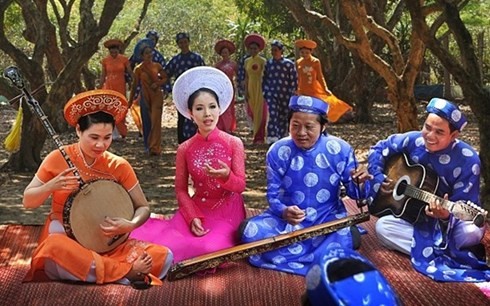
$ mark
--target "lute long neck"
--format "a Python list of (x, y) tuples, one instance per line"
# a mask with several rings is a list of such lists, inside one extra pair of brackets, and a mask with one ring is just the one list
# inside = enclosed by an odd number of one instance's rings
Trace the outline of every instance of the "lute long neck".
[(63, 144), (59, 138), (59, 136), (47, 118), (44, 112), (39, 103), (31, 94), (26, 88), (23, 77), (17, 67), (11, 66), (4, 70), (4, 76), (12, 82), (12, 84), (22, 91), (27, 101), (27, 103), (31, 111), (39, 118), (45, 129), (49, 135), (53, 140), (67, 163), (69, 167), (74, 169), (73, 172), (75, 176), (79, 178), (80, 187), (83, 183), (83, 182), (79, 173), (70, 159), (63, 147)]
[(55, 143), (58, 149), (61, 153), (69, 167), (74, 169), (73, 171), (74, 175), (80, 178), (80, 184), (82, 184), (81, 177), (78, 171), (75, 167), (73, 163), (64, 149), (63, 144), (60, 139), (59, 135), (56, 132), (54, 128), (47, 118), (47, 117), (36, 99), (34, 99), (26, 89), (22, 88), (23, 93), (26, 97), (28, 104), (32, 112), (36, 114), (41, 121), (45, 129), (49, 135)]

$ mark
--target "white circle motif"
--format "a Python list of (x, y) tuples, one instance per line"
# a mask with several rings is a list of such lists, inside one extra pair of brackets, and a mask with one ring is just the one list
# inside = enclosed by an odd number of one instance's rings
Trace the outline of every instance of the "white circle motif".
[(304, 267), (304, 264), (297, 262), (288, 262), (287, 265), (291, 268), (296, 270), (301, 269)]
[(311, 107), (313, 105), (313, 101), (312, 97), (306, 96), (299, 96), (297, 100), (297, 104), (303, 106), (307, 106)]
[(280, 160), (286, 161), (289, 160), (291, 153), (291, 148), (287, 146), (282, 146), (278, 149), (278, 153), (277, 153)]
[(293, 203), (296, 205), (300, 205), (305, 199), (305, 194), (303, 192), (299, 191), (295, 191), (293, 195)]
[(364, 273), (359, 273), (353, 276), (354, 280), (360, 283), (363, 283), (365, 281), (366, 277)]
[(294, 255), (300, 254), (303, 250), (303, 246), (301, 244), (297, 243), (294, 244), (288, 247), (288, 251), (292, 254), (296, 254)]
[(280, 255), (279, 255), (272, 258), (272, 262), (276, 265), (281, 264), (286, 262), (286, 258), (284, 256)]
[(326, 154), (321, 153), (317, 155), (315, 159), (315, 162), (318, 167), (322, 169), (325, 169), (329, 166), (328, 161), (325, 155)]
[(427, 273), (431, 274), (437, 271), (437, 268), (434, 266), (428, 266), (426, 270)]
[(254, 237), (257, 235), (258, 231), (258, 227), (255, 223), (251, 222), (249, 222), (246, 226), (244, 232), (245, 237), (250, 238)]
[(321, 267), (317, 264), (314, 264), (309, 270), (306, 276), (306, 286), (308, 290), (313, 290), (317, 288), (321, 281), (321, 277), (322, 271)]
[(304, 161), (303, 157), (299, 156), (297, 156), (293, 158), (291, 162), (291, 169), (296, 171), (300, 171), (303, 167), (304, 165)]
[(431, 247), (427, 247), (423, 249), (422, 254), (425, 258), (427, 258), (433, 254), (433, 248)]
[(462, 115), (460, 111), (456, 109), (457, 110), (455, 110), (451, 113), (451, 117), (453, 121), (457, 123), (458, 122), (461, 120)]
[(467, 148), (463, 148), (462, 150), (462, 154), (467, 157), (470, 157), (474, 155), (473, 151)]
[(434, 104), (434, 107), (441, 110), (445, 108), (447, 103), (446, 101), (441, 99), (437, 99)]
[(444, 154), (439, 157), (439, 163), (443, 165), (446, 165), (450, 163), (451, 161), (451, 157), (449, 155), (445, 154)]
[(480, 173), (480, 166), (478, 164), (474, 164), (471, 168), (473, 174), (475, 175), (479, 175)]
[(340, 178), (340, 176), (336, 173), (334, 173), (330, 176), (329, 181), (332, 186), (337, 186), (337, 183)]
[(343, 173), (343, 170), (344, 172), (346, 166), (346, 162), (342, 161), (343, 162), (340, 162), (336, 165), (338, 173)]
[(462, 171), (461, 168), (462, 167), (456, 167), (453, 171), (453, 177), (456, 178), (460, 175)]
[(338, 141), (334, 140), (333, 140), (326, 142), (326, 147), (327, 151), (333, 155), (337, 155), (341, 150), (341, 147)]
[(327, 202), (330, 198), (330, 194), (329, 190), (325, 189), (320, 189), (317, 193), (316, 195), (316, 199), (319, 203), (323, 203)]
[(318, 175), (312, 172), (310, 172), (305, 175), (303, 179), (304, 183), (307, 187), (313, 187), (318, 184), (318, 179), (319, 181)]
[(271, 217), (267, 217), (263, 219), (264, 224), (268, 227), (272, 229), (274, 229), (278, 224), (277, 220), (275, 218)]

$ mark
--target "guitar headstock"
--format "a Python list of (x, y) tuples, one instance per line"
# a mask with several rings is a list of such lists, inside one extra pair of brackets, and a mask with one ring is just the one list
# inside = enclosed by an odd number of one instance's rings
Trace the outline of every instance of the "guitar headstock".
[(454, 203), (454, 205), (451, 210), (451, 211), (455, 217), (461, 220), (468, 221), (472, 221), (476, 226), (481, 227), (484, 225), (488, 212), (484, 209), (475, 204), (470, 201), (465, 202), (459, 201)]
[(8, 66), (4, 71), (3, 76), (10, 81), (13, 85), (19, 89), (23, 89), (25, 86), (24, 79), (18, 68), (14, 66)]

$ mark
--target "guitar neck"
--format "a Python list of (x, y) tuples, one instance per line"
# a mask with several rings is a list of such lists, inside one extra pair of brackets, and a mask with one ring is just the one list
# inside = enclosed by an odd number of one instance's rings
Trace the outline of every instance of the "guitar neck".
[(410, 197), (425, 202), (423, 203), (428, 203), (435, 202), (437, 199), (445, 209), (451, 210), (451, 208), (454, 204), (454, 203), (450, 201), (433, 194), (427, 191), (423, 190), (411, 185), (407, 184), (405, 189), (404, 194)]

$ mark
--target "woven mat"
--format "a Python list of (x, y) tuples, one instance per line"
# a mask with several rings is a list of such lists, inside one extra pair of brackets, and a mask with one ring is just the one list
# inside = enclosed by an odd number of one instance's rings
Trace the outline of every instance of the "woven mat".
[[(163, 286), (143, 291), (138, 291), (124, 285), (93, 285), (56, 282), (34, 283), (21, 283), (27, 270), (31, 254), (41, 230), (41, 226), (0, 225), (0, 300), (2, 305), (184, 305), (292, 305), (301, 305), (301, 297), (305, 289), (303, 277), (268, 270), (253, 268), (244, 261), (232, 263), (228, 268), (219, 270), (214, 274), (203, 276), (194, 275), (174, 282), (164, 282)], [(408, 257), (382, 248), (374, 236), (374, 217), (371, 220), (361, 225), (370, 232), (363, 236), (360, 252), (372, 261), (391, 283), (404, 305), (490, 305), (490, 301), (475, 284), (436, 283), (412, 270)], [(354, 203), (349, 201), (348, 206), (352, 213), (356, 212)], [(490, 245), (490, 235), (486, 235), (486, 246)], [(256, 210), (248, 213), (255, 214)]]

